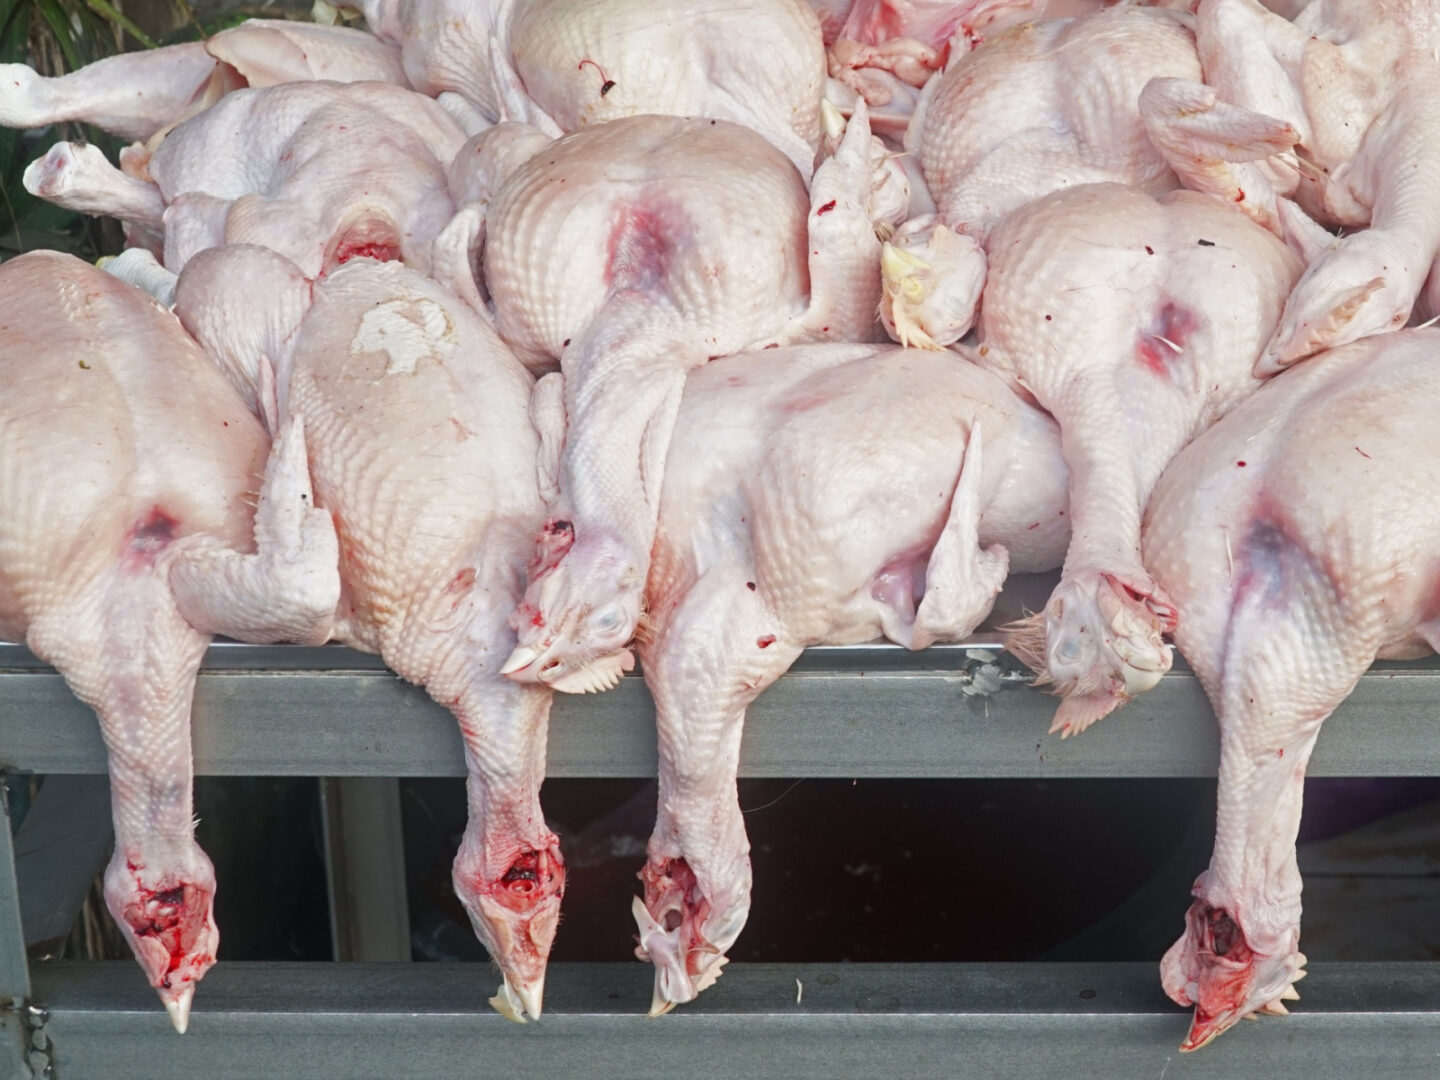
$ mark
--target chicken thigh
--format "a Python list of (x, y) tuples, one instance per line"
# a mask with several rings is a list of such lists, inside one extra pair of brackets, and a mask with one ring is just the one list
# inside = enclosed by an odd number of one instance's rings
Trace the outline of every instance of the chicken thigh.
[(540, 558), (517, 617), (520, 644), (505, 671), (572, 692), (607, 688), (633, 661), (625, 647), (638, 625), (667, 449), (687, 370), (750, 346), (802, 340), (864, 340), (873, 336), (879, 287), (872, 210), (877, 176), (889, 176), (859, 110), (836, 153), (819, 167), (809, 193), (799, 172), (755, 132), (722, 121), (651, 116), (610, 122), (562, 139), (518, 168), (491, 202), (485, 228), (484, 269), (500, 334), (526, 363), (538, 367), (560, 360), (565, 415), (548, 422), (553, 434), (567, 430), (561, 483), (570, 510), (545, 528)]
[(1120, 7), (1073, 19), (1048, 19), (1012, 27), (960, 58), (927, 85), (904, 142), (917, 159), (937, 211), (904, 224), (886, 251), (883, 318), (897, 340), (944, 347), (970, 330), (984, 279), (984, 244), (991, 230), (1010, 212), (1053, 191), (1081, 184), (1113, 181), (1155, 196), (1178, 185), (1174, 174), (1149, 138), (1137, 104), (1146, 82), (1161, 75), (1196, 80), (1201, 73), (1193, 39), (1182, 18), (1172, 11)]
[(126, 139), (145, 142), (213, 104), (227, 92), (247, 86), (259, 88), (290, 81), (378, 81), (406, 85), (397, 49), (360, 30), (283, 20), (250, 19), (203, 42), (192, 42), (107, 57), (65, 75), (46, 79), (24, 64), (0, 64), (0, 127), (35, 128), (66, 121), (81, 121)]
[(1439, 645), (1440, 430), (1433, 421), (1440, 402), (1434, 367), (1440, 358), (1440, 331), (1407, 331), (1373, 338), (1326, 353), (1273, 380), (1179, 455), (1165, 473), (1147, 510), (1143, 549), (1147, 565), (1182, 613), (1174, 638), (1199, 678), (1219, 718), (1221, 743), (1216, 844), (1209, 868), (1196, 882), (1184, 934), (1161, 963), (1165, 991), (1178, 1003), (1195, 1006), (1194, 1022), (1182, 1049), (1194, 1050), (1254, 1011), (1284, 1013), (1306, 961), (1298, 950), (1301, 882), (1295, 851), (1306, 765), (1322, 724), (1374, 659), (1421, 657)]
[(540, 1016), (546, 963), (557, 925), (565, 877), (563, 858), (539, 806), (551, 693), (545, 686), (516, 684), (498, 671), (516, 643), (507, 619), (523, 594), (527, 561), (544, 517), (537, 481), (538, 441), (527, 415), (533, 379), (481, 318), (442, 286), (396, 264), (356, 259), (313, 288), (296, 267), (266, 248), (240, 246), (214, 249), (194, 258), (175, 285), (176, 308), (209, 352), (267, 416), (300, 417), (306, 426), (316, 503), (335, 514), (344, 592), (334, 636), (356, 648), (378, 653), (398, 675), (422, 687), (459, 720), (468, 768), (469, 822), (453, 867), (454, 888), (505, 979), (492, 1004), (511, 1019)]
[(1132, 188), (1109, 184), (1069, 188), (1012, 213), (989, 237), (990, 267), (981, 314), (979, 362), (1020, 385), (1058, 420), (1071, 475), (1072, 535), (1062, 578), (1043, 612), (1016, 629), (1009, 646), (1065, 695), (1052, 729), (1074, 734), (1158, 680), (1171, 663), (1162, 635), (1175, 626), (1175, 607), (1145, 571), (1139, 556), (1139, 524), (1150, 490), (1174, 454), (1258, 385), (1252, 368), (1301, 269), (1299, 260), (1273, 234), (1204, 195), (1178, 190), (1155, 199)]
[(715, 980), (748, 914), (751, 881), (746, 836), (735, 787), (745, 710), (810, 644), (862, 642), (883, 635), (909, 648), (966, 638), (988, 613), (1009, 569), (1038, 572), (1058, 565), (1067, 539), (1066, 472), (1055, 422), (966, 358), (887, 346), (834, 344), (751, 352), (716, 361), (688, 377), (666, 470), (648, 596), (654, 624), (639, 646), (645, 677), (656, 704), (660, 758), (659, 802), (641, 899), (634, 901), (642, 957), (656, 965), (654, 1014), (690, 1000)]
[(819, 141), (819, 105), (825, 77), (825, 57), (817, 18), (803, 0), (491, 0), (362, 0), (357, 5), (378, 37), (399, 46), (411, 84), (427, 93), (455, 92), (470, 102), (486, 121), (524, 121), (555, 135), (596, 123), (644, 114), (695, 116), (737, 122), (761, 133), (808, 177)]
[(465, 141), (464, 132), (437, 102), (404, 88), (377, 83), (302, 82), (234, 92), (209, 109), (172, 129), (155, 150), (122, 154), (123, 172), (111, 167), (96, 147), (60, 142), (25, 171), (25, 184), (32, 193), (73, 209), (116, 216), (163, 235), (165, 266), (177, 274), (196, 252), (226, 243), (252, 243), (270, 247), (293, 261), (312, 279), (357, 254), (405, 261), (422, 270), (428, 268), (431, 243), (454, 213), (445, 169)]
[(0, 266), (0, 570), (0, 638), (19, 640), (58, 669), (76, 695), (97, 712), (109, 756), (115, 848), (103, 879), (106, 904), (179, 1031), (186, 1028), (195, 985), (214, 963), (219, 937), (213, 918), (215, 871), (194, 837), (190, 717), (193, 687), (210, 636), (217, 632), (248, 641), (324, 641), (339, 594), (336, 538), (328, 514), (312, 508), (302, 429), (287, 425), (260, 486), (268, 445), (264, 430), (174, 318), (141, 292), (70, 256), (36, 251)]

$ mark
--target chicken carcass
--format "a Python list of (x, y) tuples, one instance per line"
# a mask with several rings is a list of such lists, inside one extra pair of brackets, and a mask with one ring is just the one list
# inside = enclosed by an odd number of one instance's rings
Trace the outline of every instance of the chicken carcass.
[(990, 267), (981, 314), (979, 362), (1027, 390), (1058, 420), (1071, 473), (1072, 537), (1062, 577), (1043, 613), (1017, 627), (1009, 646), (1065, 695), (1052, 729), (1075, 734), (1157, 680), (1171, 663), (1162, 635), (1174, 626), (1175, 608), (1142, 566), (1139, 550), (1141, 514), (1153, 485), (1177, 451), (1259, 385), (1252, 368), (1301, 269), (1299, 259), (1274, 235), (1206, 195), (1177, 190), (1155, 199), (1132, 188), (1106, 183), (1056, 192), (1013, 213), (989, 237)]
[(656, 966), (653, 1014), (690, 1000), (716, 979), (748, 913), (751, 881), (746, 837), (735, 785), (745, 709), (812, 644), (862, 642), (883, 635), (911, 649), (967, 637), (988, 613), (1009, 569), (1028, 573), (1058, 566), (1067, 539), (1066, 472), (1055, 422), (968, 359), (890, 346), (834, 344), (745, 353), (715, 362), (689, 376), (667, 464), (648, 595), (654, 625), (639, 644), (645, 678), (655, 701), (659, 734), (660, 780), (658, 813), (635, 914), (640, 932), (639, 955)]
[[(180, 1032), (186, 1027), (196, 983), (214, 963), (219, 937), (213, 920), (214, 868), (194, 839), (190, 711), (195, 679), (212, 633), (251, 641), (324, 641), (339, 593), (336, 538), (328, 514), (312, 508), (302, 429), (292, 424), (277, 442), (264, 485), (259, 480), (269, 446), (264, 431), (176, 320), (143, 293), (70, 256), (36, 252), (0, 265), (0, 520), (0, 638), (19, 640), (58, 669), (77, 696), (97, 712), (109, 755), (115, 847), (103, 880), (107, 906)], [(258, 511), (248, 501), (259, 486)]]
[[(825, 28), (835, 24), (835, 31), (826, 33), (828, 71), (833, 80), (868, 102), (875, 128), (897, 138), (902, 138), (917, 101), (917, 93), (936, 73), (1007, 28), (1043, 18), (1066, 18), (1100, 10), (1106, 0), (871, 0), (858, 0), (833, 12), (819, 0), (813, 0)], [(826, 96), (843, 98), (830, 87)]]
[(753, 345), (810, 340), (865, 340), (873, 335), (879, 287), (872, 209), (876, 176), (890, 177), (859, 110), (836, 153), (819, 167), (809, 193), (796, 168), (757, 133), (722, 121), (651, 116), (613, 121), (561, 139), (518, 168), (490, 203), (485, 228), (484, 268), (500, 335), (533, 367), (561, 362), (564, 415), (545, 423), (565, 441), (563, 479), (570, 512), (549, 526), (541, 540), (544, 552), (516, 617), (520, 644), (506, 668), (513, 678), (545, 681), (557, 689), (585, 692), (610, 686), (633, 660), (625, 647), (638, 625), (666, 455), (688, 369)]
[[(1224, 170), (1225, 146), (1245, 145), (1258, 122), (1288, 126), (1294, 154), (1270, 159), (1251, 179), (1274, 186), (1270, 199), (1293, 195), (1300, 208), (1290, 207), (1284, 225), (1312, 257), (1261, 360), (1261, 374), (1272, 373), (1317, 351), (1403, 326), (1440, 252), (1440, 205), (1434, 178), (1440, 170), (1440, 121), (1431, 105), (1440, 93), (1440, 15), (1432, 0), (1312, 0), (1290, 22), (1252, 0), (1205, 0), (1199, 6), (1195, 34), (1211, 98), (1179, 101), (1198, 137), (1179, 143), (1180, 156), (1190, 155), (1192, 171)], [(1314, 222), (1350, 231), (1338, 241), (1318, 230)]]
[(1196, 1049), (1251, 1012), (1283, 1012), (1306, 961), (1298, 949), (1302, 885), (1295, 852), (1306, 765), (1321, 726), (1374, 659), (1419, 658), (1440, 645), (1440, 544), (1440, 439), (1433, 419), (1440, 402), (1435, 375), (1440, 332), (1417, 330), (1374, 337), (1321, 355), (1273, 380), (1180, 454), (1165, 473), (1147, 510), (1143, 549), (1147, 565), (1181, 611), (1175, 639), (1202, 683), (1220, 721), (1221, 744), (1216, 845), (1209, 869), (1197, 880), (1184, 934), (1160, 965), (1165, 989), (1176, 1002), (1195, 1005), (1194, 1023), (1182, 1049)]
[(380, 39), (399, 45), (407, 74), (415, 88), (433, 94), (452, 91), (470, 102), (486, 121), (524, 121), (554, 135), (610, 120), (646, 114), (694, 116), (731, 121), (759, 131), (809, 177), (820, 135), (819, 107), (825, 76), (825, 58), (817, 18), (803, 0), (643, 0), (485, 0), (360, 0), (357, 4)]
[(533, 379), (481, 318), (442, 286), (396, 264), (357, 259), (313, 287), (298, 269), (267, 248), (239, 246), (213, 249), (193, 259), (175, 285), (176, 308), (212, 355), (267, 416), (298, 417), (305, 423), (316, 503), (335, 514), (344, 592), (333, 635), (353, 647), (379, 654), (398, 675), (422, 687), (459, 720), (468, 769), (469, 822), (453, 867), (454, 888), (505, 978), (492, 1004), (511, 1019), (540, 1016), (546, 962), (557, 924), (566, 873), (556, 837), (547, 827), (539, 804), (551, 693), (545, 686), (517, 684), (498, 673), (516, 643), (508, 619), (524, 592), (526, 565), (544, 514), (537, 483), (538, 439), (527, 415)]
[(1197, 80), (1201, 72), (1192, 36), (1181, 16), (1169, 10), (1120, 7), (1073, 19), (1048, 19), (1012, 27), (960, 58), (927, 85), (904, 142), (917, 159), (937, 211), (903, 224), (885, 253), (885, 299), (881, 311), (891, 335), (904, 342), (944, 347), (970, 330), (984, 279), (984, 245), (992, 229), (1009, 213), (1056, 190), (1087, 183), (1117, 182), (1154, 196), (1178, 186), (1175, 175), (1149, 139), (1138, 102), (1148, 80), (1162, 75)]
[(406, 85), (397, 50), (364, 31), (281, 20), (249, 20), (205, 40), (107, 57), (62, 76), (44, 78), (24, 64), (0, 64), (0, 127), (37, 128), (69, 120), (87, 123), (130, 140), (146, 142), (213, 104), (227, 92), (247, 86), (259, 88), (290, 81), (378, 81)]
[(164, 265), (177, 274), (196, 252), (230, 242), (266, 245), (287, 257), (313, 278), (359, 254), (402, 260), (422, 270), (428, 268), (431, 243), (454, 214), (445, 168), (466, 140), (463, 130), (437, 102), (405, 88), (379, 83), (294, 82), (257, 90), (239, 90), (171, 130), (153, 152), (138, 149), (122, 154), (123, 172), (110, 165), (97, 147), (61, 142), (25, 171), (26, 190), (71, 209), (120, 217), (163, 237)]

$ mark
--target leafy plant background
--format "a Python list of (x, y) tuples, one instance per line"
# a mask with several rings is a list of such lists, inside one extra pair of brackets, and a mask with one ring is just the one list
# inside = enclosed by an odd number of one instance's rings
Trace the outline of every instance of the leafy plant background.
[[(60, 75), (119, 52), (201, 39), (252, 16), (279, 17), (297, 13), (298, 4), (212, 2), (192, 4), (171, 0), (0, 0), (0, 63), (26, 63), (44, 75)], [(99, 146), (114, 162), (123, 141), (84, 125), (67, 123), (27, 132), (0, 128), (0, 261), (36, 247), (66, 251), (89, 260), (120, 251), (124, 239), (117, 221), (80, 216), (31, 196), (21, 184), (25, 168), (58, 140), (87, 141)]]

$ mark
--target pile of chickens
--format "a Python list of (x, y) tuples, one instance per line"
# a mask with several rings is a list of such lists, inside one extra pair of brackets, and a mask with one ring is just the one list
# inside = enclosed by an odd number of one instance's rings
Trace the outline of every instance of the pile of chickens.
[(23, 255), (0, 268), (0, 637), (26, 641), (97, 712), (110, 755), (116, 846), (104, 880), (108, 906), (180, 1030), (216, 952), (213, 868), (192, 834), (189, 701), (207, 640), (341, 642), (373, 652), (456, 714), (465, 741), (470, 813), (453, 884), (505, 979), (492, 1005), (515, 1020), (538, 1016), (566, 873), (539, 804), (551, 694), (606, 691), (640, 660), (657, 709), (661, 771), (657, 817), (634, 913), (661, 1014), (714, 983), (749, 913), (751, 868), (735, 787), (745, 709), (811, 645), (887, 638), (913, 650), (972, 634), (1010, 573), (1063, 569), (1046, 609), (1010, 629), (1010, 647), (1061, 695), (1054, 730), (1073, 735), (1159, 681), (1177, 644), (1209, 693), (1222, 729), (1219, 835), (1180, 939), (1161, 963), (1165, 990), (1196, 1011), (1185, 1049), (1298, 996), (1300, 885), (1294, 850), (1306, 762), (1321, 724), (1375, 657), (1414, 656), (1440, 644), (1439, 331), (1402, 328), (1440, 310), (1440, 113), (1440, 4), (1435, 0), (1202, 0), (1198, 5), (1000, 0), (525, 0), (361, 0), (368, 29), (254, 20), (202, 42), (115, 57), (55, 79), (0, 66), (0, 124), (28, 129), (78, 119), (134, 140), (114, 165), (91, 145), (59, 142), (25, 174), (35, 195), (123, 222), (129, 248), (100, 269), (52, 252)]

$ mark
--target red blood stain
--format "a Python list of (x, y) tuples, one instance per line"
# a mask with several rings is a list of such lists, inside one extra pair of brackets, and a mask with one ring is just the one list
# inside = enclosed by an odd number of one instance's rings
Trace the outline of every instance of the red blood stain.
[(1193, 312), (1168, 300), (1161, 305), (1149, 329), (1142, 329), (1138, 335), (1136, 347), (1136, 358), (1147, 369), (1158, 375), (1169, 375), (1170, 366), (1181, 354), (1189, 339), (1197, 328), (1198, 322)]
[(1242, 460), (1237, 461), (1237, 467), (1243, 468), (1247, 466), (1247, 462)]
[(774, 643), (776, 639), (774, 635), (764, 635), (757, 639), (757, 646), (762, 649), (767, 648)]
[(1245, 197), (1245, 193), (1243, 189), (1237, 189), (1237, 195), (1233, 198), (1236, 203), (1244, 201)]
[(1040, 524), (1039, 522), (1036, 522), (1031, 525), (1027, 527), (1027, 531), (1032, 531), (1038, 528)]
[(653, 912), (664, 910), (664, 926), (667, 931), (679, 931), (680, 944), (686, 954), (688, 974), (697, 975), (708, 953), (713, 951), (700, 931), (710, 912), (710, 904), (699, 887), (697, 879), (685, 858), (664, 859), (657, 865), (647, 864), (638, 876), (645, 886), (645, 904)]
[(342, 242), (336, 247), (335, 258), (336, 264), (343, 264), (352, 259), (365, 257), (381, 261), (398, 261), (400, 257), (398, 250), (394, 245), (382, 242), (371, 241), (367, 242), (352, 242), (347, 240)]
[(529, 567), (529, 575), (532, 582), (555, 568), (573, 545), (575, 537), (573, 524), (569, 520), (551, 519), (545, 523), (536, 542), (536, 550)]
[(816, 216), (821, 216), (834, 210), (837, 204), (837, 200), (832, 199), (818, 208), (816, 212)]
[(451, 580), (447, 586), (446, 591), (451, 592), (463, 591), (472, 587), (476, 579), (476, 570), (472, 567), (466, 567), (459, 571)]
[(513, 911), (523, 911), (534, 906), (537, 902), (550, 895), (563, 895), (565, 876), (564, 862), (557, 847), (528, 849), (521, 852), (499, 878), (483, 886), (480, 891), (486, 892), (504, 906)]
[(136, 938), (153, 938), (161, 943), (169, 955), (165, 976), (158, 985), (169, 989), (169, 975), (177, 971), (187, 958), (205, 928), (209, 902), (209, 892), (190, 884), (182, 884), (161, 890), (147, 889), (136, 881), (139, 900), (125, 906), (121, 915)]

